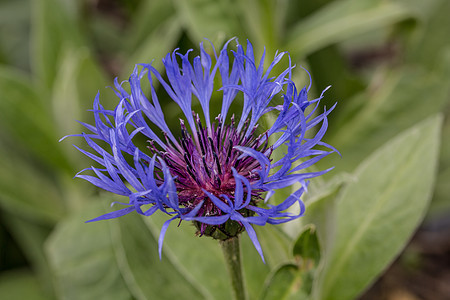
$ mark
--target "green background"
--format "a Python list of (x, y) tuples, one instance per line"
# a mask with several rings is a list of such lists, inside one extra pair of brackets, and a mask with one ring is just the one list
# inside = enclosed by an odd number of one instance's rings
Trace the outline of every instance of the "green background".
[[(183, 52), (192, 47), (198, 55), (198, 44), (208, 37), (218, 49), (230, 37), (237, 37), (242, 45), (249, 38), (258, 58), (266, 47), (266, 58), (271, 59), (277, 51), (289, 51), (294, 63), (310, 70), (313, 81), (311, 98), (330, 85), (321, 106), (338, 105), (331, 115), (325, 140), (341, 152), (322, 161), (316, 168), (325, 169), (334, 164), (335, 169), (323, 178), (314, 180), (306, 198), (307, 212), (305, 217), (286, 226), (256, 228), (268, 263), (264, 266), (245, 233), (242, 238), (246, 283), (250, 299), (353, 299), (359, 297), (401, 252), (419, 225), (441, 224), (450, 214), (450, 37), (450, 0), (384, 0), (297, 1), (283, 0), (134, 0), (130, 1), (84, 0), (0, 0), (0, 298), (10, 299), (174, 299), (229, 299), (230, 293), (221, 251), (213, 240), (194, 237), (194, 228), (188, 224), (168, 229), (162, 260), (158, 259), (156, 241), (165, 215), (145, 219), (133, 214), (117, 220), (87, 224), (83, 222), (109, 210), (109, 204), (117, 198), (73, 177), (78, 171), (92, 164), (70, 144), (86, 146), (80, 139), (72, 138), (59, 143), (60, 137), (84, 130), (75, 120), (92, 123), (91, 105), (98, 90), (105, 107), (113, 107), (118, 101), (108, 87), (116, 76), (125, 81), (136, 63), (150, 63), (161, 69), (161, 58), (177, 47)], [(409, 269), (418, 270), (424, 258), (412, 245), (401, 256)], [(171, 102), (161, 101), (169, 127), (176, 128), (178, 121)], [(298, 67), (295, 76), (298, 88), (309, 83)]]

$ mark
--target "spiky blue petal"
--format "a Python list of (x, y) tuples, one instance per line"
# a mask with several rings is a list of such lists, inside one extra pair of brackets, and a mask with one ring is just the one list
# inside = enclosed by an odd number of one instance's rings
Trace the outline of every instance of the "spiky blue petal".
[[(158, 249), (160, 257), (165, 234), (171, 222), (177, 219), (200, 223), (201, 233), (207, 226), (220, 226), (230, 221), (237, 222), (248, 234), (258, 252), (264, 261), (263, 252), (252, 225), (279, 224), (291, 221), (303, 215), (305, 208), (301, 198), (307, 187), (307, 180), (324, 174), (332, 169), (311, 172), (306, 170), (331, 153), (338, 150), (322, 141), (328, 127), (327, 117), (334, 108), (318, 113), (323, 93), (316, 99), (308, 100), (308, 93), (311, 87), (311, 75), (309, 86), (298, 90), (292, 79), (293, 66), (288, 52), (277, 53), (264, 71), (265, 51), (259, 62), (255, 58), (252, 44), (248, 40), (245, 48), (236, 41), (236, 50), (228, 51), (232, 39), (228, 41), (217, 54), (212, 46), (213, 58), (209, 55), (202, 43), (200, 47), (200, 55), (190, 59), (192, 49), (183, 54), (177, 49), (162, 59), (166, 75), (161, 74), (150, 64), (137, 65), (127, 80), (120, 83), (115, 79), (113, 89), (119, 100), (114, 110), (105, 109), (100, 103), (100, 95), (96, 95), (93, 106), (94, 125), (80, 122), (89, 132), (75, 135), (83, 137), (92, 151), (76, 148), (100, 165), (83, 170), (76, 176), (110, 192), (128, 197), (128, 203), (121, 203), (125, 208), (103, 215), (88, 222), (115, 218), (134, 211), (147, 217), (160, 210), (171, 217), (163, 225), (158, 242)], [(185, 116), (180, 125), (181, 137), (177, 137), (169, 128), (155, 88), (157, 84), (180, 109)], [(300, 187), (277, 205), (271, 205), (269, 200), (277, 194), (277, 190), (293, 186), (299, 183)], [(220, 116), (211, 116), (210, 107), (214, 90), (222, 94)], [(258, 136), (260, 121), (267, 114), (277, 115), (273, 124)], [(243, 98), (237, 124), (230, 112), (231, 104)], [(286, 56), (288, 60), (286, 69), (274, 75), (273, 70)], [(136, 146), (139, 135), (149, 140), (148, 148)], [(192, 113), (193, 101), (199, 101), (202, 112)], [(276, 160), (270, 155), (275, 151), (284, 151)], [(269, 143), (274, 135), (278, 138), (273, 144)], [(293, 207), (297, 207), (297, 213), (290, 212)], [(93, 175), (86, 175), (85, 171), (91, 171)], [(276, 103), (281, 98), (282, 104)]]

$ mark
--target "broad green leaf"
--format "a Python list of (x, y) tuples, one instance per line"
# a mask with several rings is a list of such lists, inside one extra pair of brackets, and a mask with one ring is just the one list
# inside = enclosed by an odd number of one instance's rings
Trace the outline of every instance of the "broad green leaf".
[(0, 294), (2, 297), (2, 299), (15, 300), (21, 300), (25, 299), (30, 300), (50, 300), (49, 295), (45, 294), (39, 285), (39, 282), (35, 275), (29, 270), (8, 270), (0, 273)]
[(264, 290), (260, 299), (265, 300), (295, 300), (293, 299), (299, 300), (308, 299), (307, 293), (302, 289), (303, 281), (302, 274), (299, 270), (298, 266), (294, 264), (285, 264), (276, 269), (276, 270), (269, 279), (264, 288)]
[(192, 277), (177, 268), (177, 265), (172, 263), (169, 257), (163, 255), (161, 260), (159, 259), (158, 248), (158, 242), (149, 230), (141, 217), (134, 213), (114, 220), (106, 221), (111, 228), (115, 252), (119, 267), (128, 286), (136, 299), (175, 299), (181, 297), (187, 299), (203, 299), (207, 297), (192, 280)]
[(418, 1), (419, 3), (412, 5), (422, 12), (425, 12), (424, 20), (418, 25), (421, 25), (415, 33), (411, 43), (406, 48), (406, 53), (405, 55), (408, 63), (415, 64), (419, 63), (432, 69), (441, 68), (443, 61), (442, 52), (448, 52), (450, 48), (450, 40), (445, 30), (441, 29), (450, 27), (450, 20), (448, 17), (448, 13), (450, 10), (450, 2), (446, 0), (434, 0), (432, 1)]
[(263, 299), (295, 299), (293, 298), (307, 299), (311, 293), (313, 282), (320, 259), (320, 247), (314, 224), (308, 224), (303, 230), (296, 240), (293, 246), (292, 253), (297, 264), (286, 264), (277, 269), (276, 271), (266, 283)]
[(32, 154), (47, 165), (59, 170), (64, 169), (69, 170), (70, 167), (65, 157), (62, 153), (58, 145), (58, 136), (53, 124), (50, 112), (50, 108), (46, 107), (38, 90), (31, 83), (29, 78), (24, 74), (10, 68), (0, 67), (0, 123), (2, 130), (0, 133), (0, 139), (5, 143), (10, 143), (15, 150), (12, 152), (27, 152)]
[[(256, 232), (261, 245), (264, 252), (264, 256), (269, 267), (273, 268), (274, 267), (282, 263), (284, 263), (290, 260), (291, 256), (290, 252), (292, 239), (291, 239), (281, 230), (281, 226), (267, 224), (264, 226), (254, 226)], [(258, 256), (258, 255), (253, 245), (254, 255)]]
[(48, 112), (42, 103), (40, 95), (31, 84), (28, 77), (21, 73), (9, 68), (0, 68), (0, 125), (2, 129), (0, 133), (0, 155), (6, 159), (0, 160), (0, 206), (12, 214), (19, 214), (29, 219), (49, 224), (58, 220), (63, 214), (63, 203), (56, 185), (57, 180), (48, 175), (49, 169), (58, 170), (70, 170), (69, 165), (57, 144), (57, 136), (54, 132)]
[[(406, 59), (405, 64), (380, 68), (370, 73), (369, 87), (363, 93), (357, 94), (350, 98), (338, 99), (338, 105), (331, 115), (331, 120), (327, 135), (327, 141), (341, 151), (344, 159), (336, 159), (334, 163), (337, 171), (351, 171), (369, 154), (399, 132), (412, 126), (419, 121), (444, 109), (450, 98), (450, 87), (447, 83), (450, 79), (450, 57), (447, 39), (439, 38), (441, 30), (447, 21), (444, 8), (448, 1), (440, 5), (432, 4), (433, 10), (438, 12), (436, 16), (425, 8), (427, 19), (424, 16), (414, 29), (412, 35), (413, 39), (404, 45)], [(336, 79), (333, 85), (341, 85), (340, 79)], [(410, 5), (415, 12), (419, 9), (416, 5)], [(322, 166), (328, 166), (322, 162), (318, 163)], [(398, 40), (405, 36), (397, 35)], [(429, 6), (428, 2), (422, 6)], [(314, 76), (321, 77), (319, 73)]]
[[(53, 128), (57, 132), (54, 142), (56, 142), (64, 136), (72, 134), (77, 134), (90, 131), (76, 121), (81, 121), (90, 124), (94, 124), (94, 117), (92, 111), (93, 102), (97, 93), (100, 92), (101, 103), (108, 109), (112, 106), (110, 100), (114, 101), (112, 105), (116, 105), (118, 101), (112, 90), (105, 87), (112, 84), (112, 80), (107, 80), (100, 67), (94, 60), (88, 48), (74, 48), (66, 47), (61, 54), (61, 62), (58, 68), (58, 72), (51, 92), (51, 96), (48, 106), (54, 122)], [(87, 157), (74, 148), (73, 144), (78, 144), (84, 139), (80, 137), (69, 137), (57, 145), (63, 152), (72, 165), (81, 166), (86, 164), (81, 162), (87, 161)], [(73, 166), (69, 171), (71, 177), (74, 173)], [(75, 197), (77, 201), (83, 198)]]
[(285, 223), (282, 228), (287, 235), (293, 239), (297, 239), (298, 237), (309, 224), (316, 224), (317, 218), (321, 219), (327, 210), (327, 206), (331, 200), (330, 199), (334, 197), (338, 190), (345, 184), (356, 180), (353, 176), (347, 173), (337, 174), (327, 181), (322, 180), (321, 177), (315, 178), (311, 181), (308, 187), (308, 192), (304, 195), (302, 199), (306, 206), (306, 210), (303, 216), (295, 220)]
[[(308, 186), (308, 190), (305, 196), (304, 202), (307, 207), (311, 204), (317, 201), (320, 201), (336, 192), (343, 185), (358, 179), (354, 175), (344, 172), (343, 173), (335, 174), (330, 180), (324, 181), (321, 177), (313, 179)], [(340, 157), (337, 159), (341, 159)]]
[(56, 121), (54, 126), (58, 131), (60, 137), (70, 134), (78, 133), (87, 130), (75, 121), (78, 120), (89, 123), (88, 118), (93, 121), (92, 107), (94, 99), (98, 91), (104, 92), (106, 86), (112, 84), (112, 80), (107, 80), (100, 68), (93, 59), (91, 54), (87, 48), (72, 48), (68, 47), (62, 50), (60, 64), (57, 71), (58, 71), (52, 91), (52, 101), (53, 119)]
[[(377, 84), (379, 88), (369, 89), (363, 93), (357, 95), (352, 99), (346, 100), (351, 102), (340, 111), (332, 126), (329, 127), (328, 142), (339, 150), (342, 154), (343, 158), (336, 159), (332, 164), (336, 166), (336, 171), (352, 171), (366, 156), (391, 138), (397, 133), (412, 126), (421, 120), (442, 110), (450, 98), (450, 87), (442, 84), (450, 80), (450, 58), (443, 61), (442, 70), (429, 71), (423, 68), (407, 66), (392, 70), (381, 70), (374, 77), (373, 85)], [(325, 162), (318, 162), (321, 166)]]
[[(209, 237), (195, 237), (196, 228), (190, 223), (182, 222), (178, 228), (173, 224), (167, 231), (164, 242), (163, 254), (167, 255), (181, 273), (185, 274), (203, 290), (208, 299), (230, 299), (231, 295), (229, 280), (225, 266), (222, 252), (219, 246), (219, 242)], [(264, 264), (246, 233), (241, 234), (241, 247), (244, 276), (250, 298), (254, 299), (260, 294), (263, 283), (270, 270), (270, 266), (274, 267), (288, 260), (289, 241), (284, 234), (272, 226), (272, 225), (262, 227), (254, 226), (263, 249), (267, 264)], [(158, 238), (163, 222), (169, 218), (162, 214), (156, 214), (151, 217), (143, 218), (154, 236)]]
[[(335, 228), (336, 210), (336, 196), (343, 187), (339, 186), (335, 190), (316, 201), (307, 204), (304, 216), (300, 219), (300, 223), (298, 226), (302, 229), (308, 228), (310, 226), (314, 226), (320, 247), (321, 265), (326, 251), (331, 248), (334, 241)], [(299, 231), (297, 236), (301, 236), (304, 231)]]
[[(198, 237), (195, 235), (196, 229), (190, 222), (182, 222), (178, 227), (173, 223), (169, 228), (164, 239), (163, 254), (170, 258), (170, 259), (180, 272), (192, 278), (191, 280), (196, 282), (196, 285), (201, 289), (208, 299), (231, 299), (231, 292), (229, 288), (229, 281), (222, 252), (219, 246), (219, 242), (209, 237)], [(156, 239), (159, 237), (160, 231), (163, 224), (169, 217), (163, 214), (154, 214), (153, 216), (145, 218), (144, 221)]]
[[(446, 0), (434, 0), (432, 1), (415, 1), (413, 7), (421, 13), (423, 19), (418, 29), (411, 38), (411, 43), (405, 47), (407, 62), (413, 64), (419, 64), (433, 71), (445, 69), (450, 69), (450, 40), (446, 36), (446, 31), (441, 29), (450, 27), (450, 20), (447, 13), (450, 9), (450, 2)], [(446, 138), (450, 135), (449, 109), (446, 110), (446, 123), (444, 126), (442, 136), (443, 137), (441, 151), (438, 174), (435, 192), (430, 207), (427, 219), (443, 216), (450, 211), (450, 201), (448, 201), (450, 193), (450, 161), (450, 139)], [(446, 75), (449, 71), (444, 71), (444, 75), (438, 74), (441, 86), (436, 86), (432, 90), (444, 91), (449, 91), (448, 84), (450, 76)], [(446, 93), (446, 99), (450, 99), (449, 92)]]
[(303, 57), (321, 48), (331, 45), (374, 29), (392, 25), (398, 22), (412, 17), (411, 12), (407, 6), (393, 1), (371, 0), (366, 1), (352, 0), (346, 0), (342, 1), (335, 1), (302, 20), (291, 29), (286, 39), (288, 48), (294, 57)]
[(436, 171), (442, 118), (438, 116), (425, 120), (388, 142), (363, 162), (354, 173), (358, 181), (347, 185), (341, 192), (336, 202), (335, 223), (335, 231), (332, 235), (333, 246), (326, 248), (324, 266), (320, 279), (314, 289), (315, 299), (353, 299), (367, 287), (386, 267), (402, 249), (424, 216), (429, 201), (431, 197)]
[(52, 224), (61, 218), (64, 213), (64, 204), (61, 200), (61, 195), (56, 186), (56, 182), (45, 175), (41, 169), (36, 168), (31, 161), (13, 153), (8, 152), (8, 148), (0, 147), (0, 156), (6, 158), (0, 160), (0, 208), (14, 215), (18, 215), (39, 223), (46, 224)]
[(267, 224), (264, 226), (253, 226), (256, 232), (257, 236), (262, 248), (266, 263), (265, 265), (246, 232), (241, 235), (241, 248), (243, 259), (243, 268), (246, 284), (250, 299), (255, 299), (260, 296), (262, 291), (261, 288), (263, 286), (266, 279), (272, 269), (276, 268), (280, 265), (290, 261), (292, 257), (290, 253), (291, 239), (283, 232), (280, 227), (273, 225)]
[[(53, 117), (55, 121), (55, 127), (61, 137), (66, 135), (80, 132), (80, 125), (75, 120), (82, 120), (81, 115), (81, 110), (91, 109), (93, 105), (86, 107), (81, 107), (79, 92), (77, 84), (79, 69), (83, 59), (87, 55), (86, 50), (82, 51), (78, 51), (69, 48), (61, 54), (60, 64), (58, 68), (52, 95), (52, 103)], [(95, 94), (90, 97), (94, 99)]]
[(45, 0), (39, 0), (37, 1), (32, 1), (34, 17), (32, 21), (32, 63), (35, 73), (46, 88), (51, 88), (56, 77), (59, 64), (62, 57), (62, 52), (65, 47), (73, 47), (77, 48), (83, 46), (83, 39), (78, 28), (77, 2), (73, 1)]
[(59, 223), (48, 240), (46, 250), (52, 270), (58, 297), (62, 299), (108, 299), (119, 300), (132, 298), (118, 266), (111, 238), (108, 222), (116, 222), (112, 221), (97, 222), (85, 224), (84, 221), (104, 213), (103, 205), (92, 203), (83, 210)]
[[(196, 237), (193, 225), (189, 223), (184, 222), (178, 227), (172, 226), (166, 234), (163, 249), (163, 253), (167, 255), (182, 273), (187, 274), (199, 285), (207, 291), (207, 295), (211, 295), (213, 299), (228, 299), (232, 296), (229, 287), (229, 281), (224, 263), (223, 255), (218, 242), (208, 237)], [(254, 226), (265, 256), (266, 264), (263, 263), (253, 244), (245, 232), (241, 236), (241, 250), (243, 258), (243, 270), (247, 288), (251, 299), (255, 299), (261, 292), (261, 287), (271, 268), (275, 267), (290, 260), (290, 239), (280, 230), (271, 224), (266, 226)], [(155, 237), (159, 236), (160, 229), (167, 216), (156, 214), (144, 220)]]

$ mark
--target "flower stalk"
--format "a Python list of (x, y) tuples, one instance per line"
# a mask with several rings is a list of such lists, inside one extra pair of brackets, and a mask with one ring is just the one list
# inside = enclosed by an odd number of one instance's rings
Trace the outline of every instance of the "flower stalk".
[(225, 261), (226, 266), (230, 277), (234, 300), (246, 300), (247, 296), (244, 283), (244, 279), (241, 264), (240, 244), (239, 239), (239, 235), (234, 237), (226, 240), (220, 241), (220, 244), (224, 255)]

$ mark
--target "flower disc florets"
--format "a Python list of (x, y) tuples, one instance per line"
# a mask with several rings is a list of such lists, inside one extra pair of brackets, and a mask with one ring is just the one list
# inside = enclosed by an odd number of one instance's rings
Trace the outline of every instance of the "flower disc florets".
[[(228, 41), (218, 55), (213, 48), (215, 64), (200, 43), (200, 56), (195, 57), (191, 63), (188, 56), (190, 51), (183, 55), (175, 51), (163, 59), (167, 80), (152, 66), (147, 64), (136, 66), (128, 81), (119, 83), (116, 78), (114, 90), (120, 101), (115, 110), (107, 110), (100, 105), (98, 93), (94, 103), (95, 125), (83, 124), (91, 133), (81, 134), (96, 154), (79, 149), (102, 166), (101, 168), (90, 167), (96, 176), (78, 174), (76, 175), (106, 190), (130, 198), (124, 208), (96, 218), (91, 221), (115, 218), (134, 211), (147, 217), (159, 210), (171, 216), (163, 225), (159, 240), (160, 256), (164, 236), (169, 224), (176, 219), (194, 222), (200, 235), (208, 235), (220, 239), (230, 238), (245, 230), (263, 258), (262, 251), (252, 225), (280, 224), (300, 217), (304, 211), (304, 205), (300, 198), (307, 185), (307, 179), (321, 175), (328, 171), (306, 172), (305, 169), (336, 150), (321, 141), (327, 129), (327, 116), (333, 108), (320, 114), (316, 112), (320, 99), (307, 100), (308, 86), (298, 92), (292, 80), (293, 67), (290, 63), (286, 70), (274, 77), (269, 76), (273, 68), (287, 53), (276, 54), (266, 71), (263, 70), (264, 54), (259, 63), (255, 61), (251, 43), (247, 42), (246, 52), (237, 42), (237, 51), (231, 51), (234, 59), (229, 60)], [(184, 116), (180, 123), (180, 134), (177, 138), (169, 129), (154, 86), (157, 81), (167, 94), (180, 108)], [(275, 205), (270, 205), (269, 201), (276, 191), (300, 183), (299, 187), (287, 198)], [(209, 114), (213, 90), (219, 90), (222, 94), (220, 114), (216, 117)], [(260, 119), (268, 113), (276, 115), (270, 128), (262, 129), (258, 127)], [(231, 103), (241, 101), (242, 108), (237, 117), (229, 116)], [(202, 112), (192, 112), (192, 95), (201, 105)], [(138, 147), (137, 136), (144, 136), (150, 143), (145, 147)], [(296, 215), (286, 211), (296, 204), (301, 208)], [(220, 74), (222, 86), (214, 87), (216, 74)], [(317, 125), (321, 126), (312, 136), (305, 133)], [(150, 93), (146, 94), (141, 82), (148, 82)], [(273, 158), (276, 151), (284, 153)], [(281, 97), (282, 103), (276, 103)]]
[[(199, 116), (195, 114), (196, 130), (196, 135), (192, 138), (181, 119), (181, 137), (178, 142), (182, 147), (181, 151), (175, 147), (170, 147), (164, 152), (160, 152), (172, 175), (176, 176), (175, 185), (177, 189), (179, 203), (188, 208), (193, 208), (200, 205), (197, 216), (220, 216), (224, 213), (208, 198), (208, 193), (218, 198), (224, 195), (226, 201), (235, 202), (235, 189), (236, 185), (235, 176), (238, 175), (247, 180), (250, 186), (258, 181), (260, 177), (258, 171), (262, 170), (258, 160), (250, 156), (240, 158), (241, 152), (235, 148), (236, 146), (247, 147), (261, 152), (269, 158), (271, 151), (268, 147), (268, 140), (266, 135), (262, 134), (256, 137), (255, 132), (258, 126), (255, 125), (248, 136), (243, 135), (249, 123), (244, 124), (243, 132), (238, 132), (235, 127), (234, 116), (231, 117), (230, 124), (225, 125), (220, 120), (220, 116), (216, 118), (219, 123), (213, 123), (210, 130), (203, 127)], [(229, 220), (223, 224), (217, 225), (209, 225), (199, 222), (195, 222), (201, 236), (205, 234), (222, 240), (232, 237), (243, 231), (243, 226), (232, 220)], [(254, 206), (261, 197), (262, 189), (249, 189), (251, 198), (250, 204)], [(245, 208), (240, 212), (247, 217), (255, 213)], [(157, 149), (153, 148), (153, 153), (158, 153)]]

